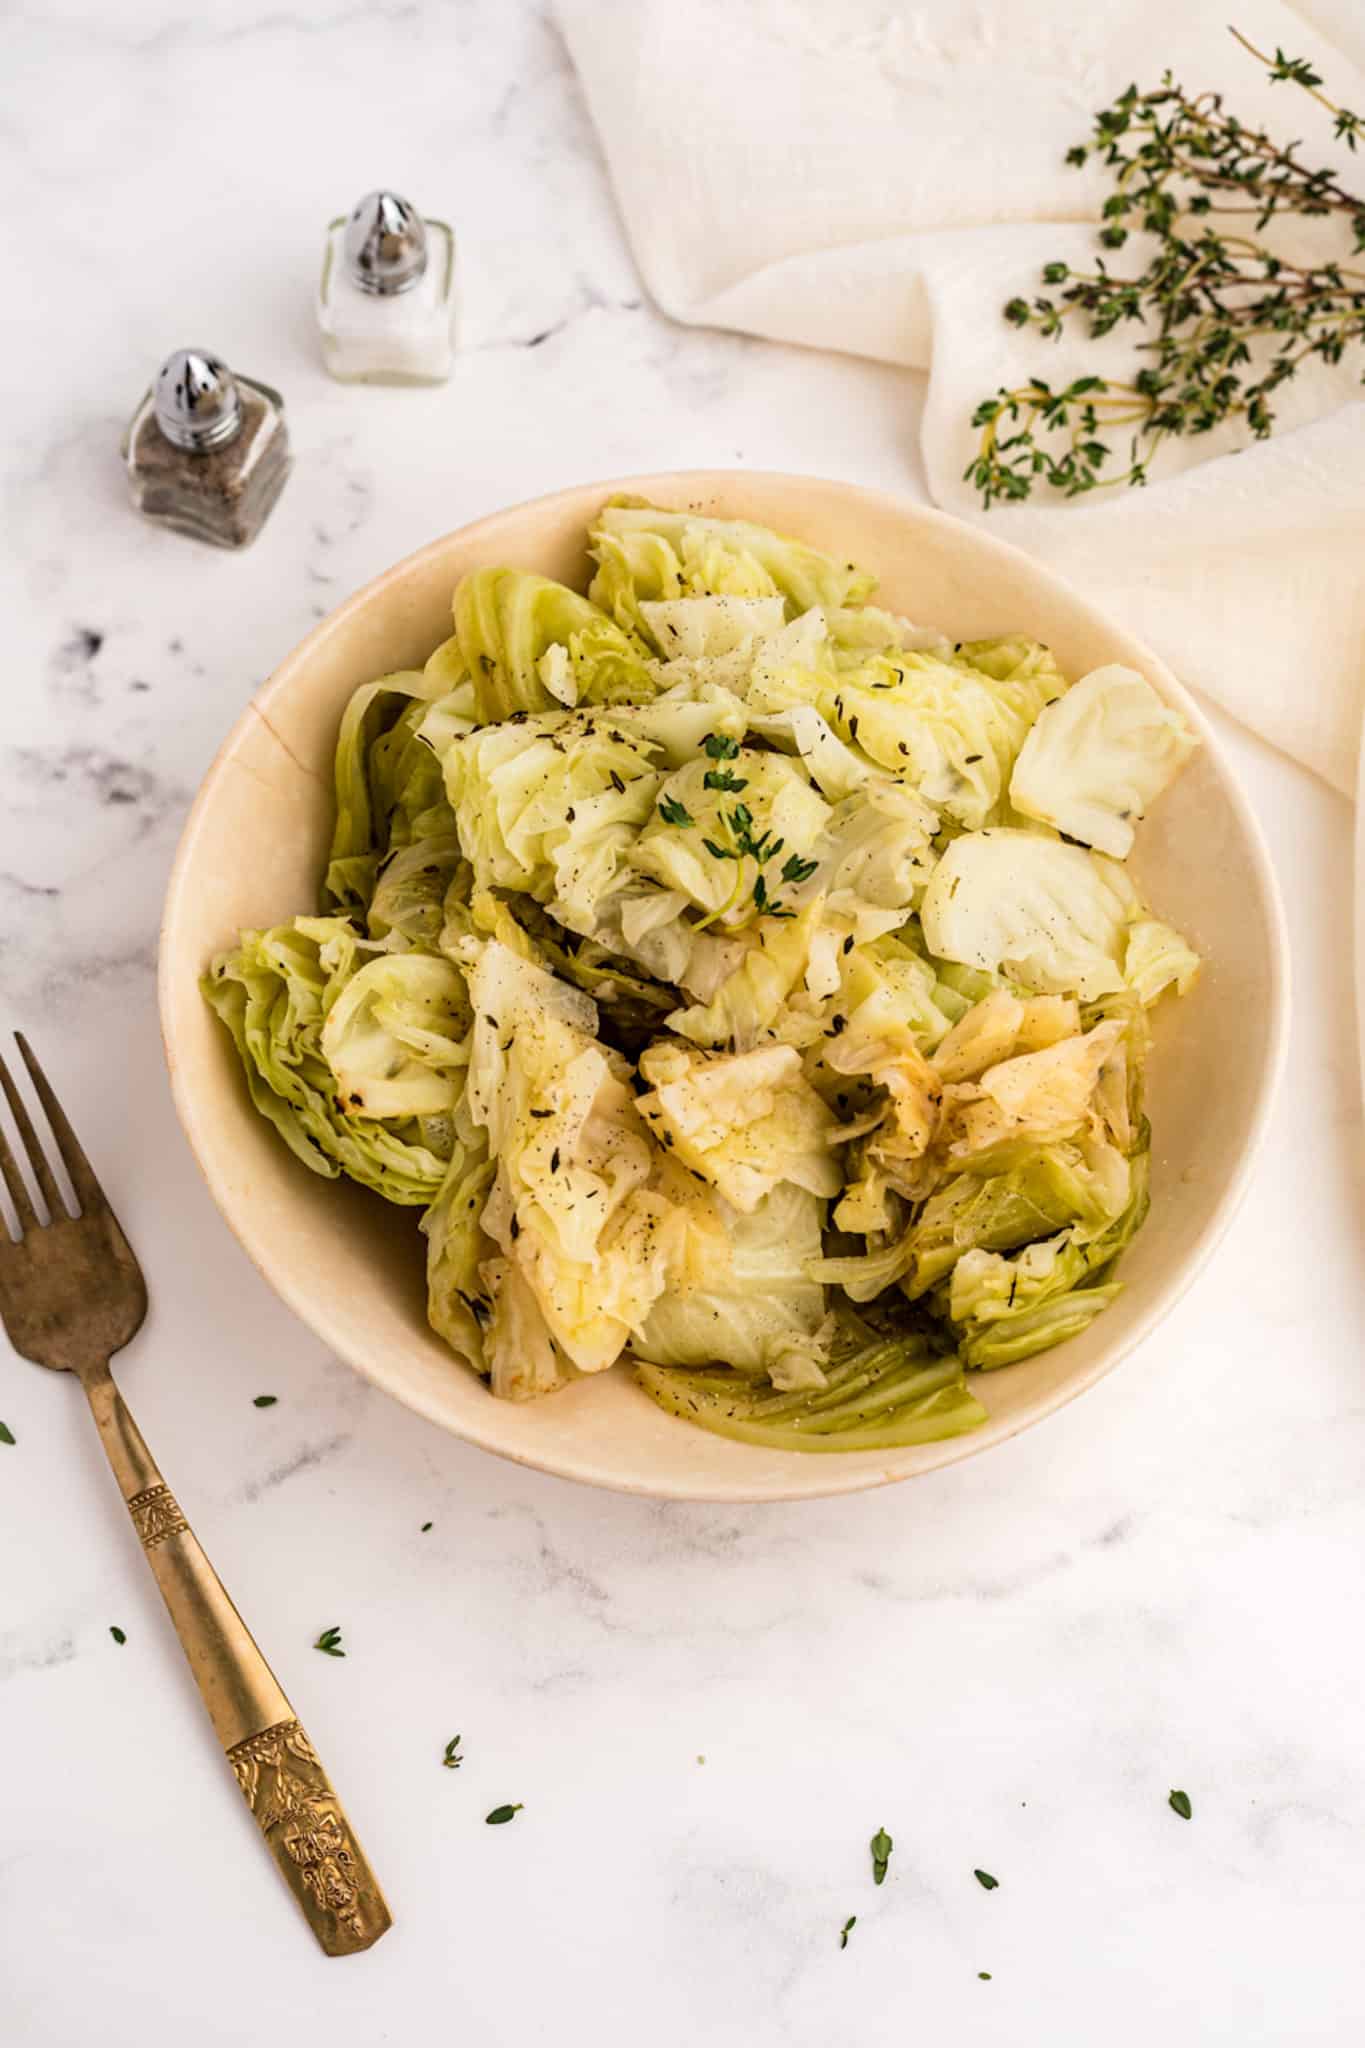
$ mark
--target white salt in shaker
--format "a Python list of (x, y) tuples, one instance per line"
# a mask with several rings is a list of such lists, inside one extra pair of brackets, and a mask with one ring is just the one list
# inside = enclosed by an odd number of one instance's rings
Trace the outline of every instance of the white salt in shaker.
[(328, 230), (317, 305), (325, 366), (337, 379), (397, 384), (443, 382), (453, 366), (456, 307), (455, 238), (445, 222), (424, 218), (401, 196), (381, 188), (365, 195), (346, 218), (333, 221)]

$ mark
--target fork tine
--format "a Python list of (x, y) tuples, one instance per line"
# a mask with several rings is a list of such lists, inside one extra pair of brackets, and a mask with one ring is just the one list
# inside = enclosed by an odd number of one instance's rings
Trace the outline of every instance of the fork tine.
[(4, 1060), (0, 1057), (0, 1085), (7, 1100), (24, 1149), (52, 1220), (57, 1220), (68, 1213), (44, 1148), (37, 1135), (25, 1104), (16, 1087)]
[[(30, 1195), (3, 1129), (0, 1129), (0, 1173), (17, 1214), (21, 1238), (38, 1226), (38, 1219)], [(7, 1240), (8, 1232), (0, 1229), (0, 1245)]]
[(108, 1206), (103, 1191), (89, 1162), (37, 1059), (23, 1034), (16, 1031), (16, 1041), (53, 1133), (61, 1159), (65, 1165), (83, 1212)]

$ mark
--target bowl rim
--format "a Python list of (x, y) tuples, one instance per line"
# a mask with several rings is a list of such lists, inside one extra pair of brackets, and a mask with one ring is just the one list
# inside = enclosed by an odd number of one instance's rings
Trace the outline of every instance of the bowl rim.
[[(1145, 642), (1025, 550), (969, 521), (902, 493), (812, 473), (711, 467), (692, 470), (654, 471), (582, 482), (518, 501), (452, 529), (380, 571), (323, 618), (277, 662), (234, 720), (202, 779), (183, 826), (167, 881), (159, 929), (157, 989), (161, 1039), (176, 1113), (200, 1174), (234, 1236), (277, 1296), (323, 1342), (366, 1380), (459, 1440), (534, 1471), (638, 1497), (739, 1505), (822, 1499), (898, 1483), (970, 1458), (1042, 1423), (1105, 1377), (1147, 1340), (1201, 1276), (1242, 1204), (1264, 1144), (1287, 1058), (1290, 1012), (1290, 953), (1282, 898), (1259, 820), (1199, 701)], [(1196, 729), (1243, 835), (1268, 933), (1267, 1041), (1255, 1107), (1242, 1138), (1239, 1156), (1198, 1239), (1124, 1334), (1081, 1372), (1043, 1394), (1036, 1405), (990, 1433), (971, 1432), (918, 1448), (922, 1459), (912, 1470), (884, 1469), (876, 1454), (813, 1458), (792, 1452), (792, 1484), (765, 1487), (761, 1494), (718, 1482), (656, 1483), (617, 1471), (596, 1451), (564, 1459), (540, 1443), (524, 1448), (490, 1441), (425, 1401), (419, 1390), (399, 1385), (334, 1323), (329, 1302), (309, 1295), (216, 1180), (207, 1160), (197, 1100), (186, 1085), (175, 1048), (167, 936), (176, 920), (203, 820), (242, 738), (258, 720), (273, 731), (268, 711), (299, 669), (387, 586), (460, 540), (489, 540), (529, 512), (565, 501), (629, 492), (654, 499), (740, 488), (746, 483), (767, 488), (811, 487), (971, 536), (973, 544), (1024, 570), (1035, 583), (1139, 651), (1167, 695)]]

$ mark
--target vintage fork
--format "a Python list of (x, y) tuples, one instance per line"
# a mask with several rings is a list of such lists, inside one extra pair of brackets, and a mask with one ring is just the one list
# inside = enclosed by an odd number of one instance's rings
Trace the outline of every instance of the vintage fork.
[(15, 1037), (75, 1193), (78, 1214), (65, 1204), (51, 1163), (7, 1067), (0, 1058), (0, 1081), (50, 1221), (41, 1221), (9, 1142), (0, 1128), (0, 1170), (19, 1223), (16, 1242), (0, 1222), (0, 1317), (16, 1351), (39, 1365), (75, 1372), (84, 1387), (104, 1448), (219, 1739), (263, 1835), (321, 1946), (331, 1956), (367, 1949), (392, 1924), (386, 1902), (322, 1767), (280, 1687), (220, 1582), (153, 1460), (110, 1374), (109, 1359), (140, 1329), (148, 1304), (143, 1274), (73, 1131), (24, 1036)]

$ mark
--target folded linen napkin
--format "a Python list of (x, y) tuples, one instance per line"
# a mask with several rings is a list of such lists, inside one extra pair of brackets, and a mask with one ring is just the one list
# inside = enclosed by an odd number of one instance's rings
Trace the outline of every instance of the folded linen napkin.
[[(1106, 180), (1098, 166), (1066, 167), (1066, 148), (1089, 137), (1092, 115), (1133, 80), (1145, 91), (1167, 67), (1190, 89), (1220, 89), (1238, 117), (1302, 142), (1305, 162), (1340, 162), (1345, 183), (1365, 193), (1365, 154), (1347, 157), (1333, 141), (1330, 118), (1290, 84), (1274, 84), (1228, 34), (1219, 0), (948, 0), (558, 0), (559, 18), (602, 140), (624, 220), (647, 287), (675, 319), (865, 355), (930, 373), (921, 436), (932, 497), (1043, 558), (1143, 636), (1191, 683), (1342, 790), (1353, 789), (1365, 690), (1365, 425), (1360, 350), (1334, 370), (1316, 364), (1284, 388), (1275, 438), (1244, 448), (1237, 429), (1165, 446), (1146, 490), (1110, 490), (1068, 502), (1039, 489), (1026, 505), (983, 509), (963, 473), (978, 441), (970, 416), (980, 400), (1036, 374), (1057, 383), (1086, 369), (1122, 378), (1137, 365), (1132, 328), (1099, 346), (1076, 331), (1057, 344), (1007, 326), (1000, 313), (1007, 297), (1036, 293), (1042, 264), (1057, 257), (1090, 267)], [(1237, 23), (1258, 48), (1308, 57), (1336, 100), (1365, 113), (1365, 17), (1356, 0), (1316, 0), (1295, 10), (1274, 0), (1238, 0)], [(1136, 235), (1110, 268), (1141, 252)]]

